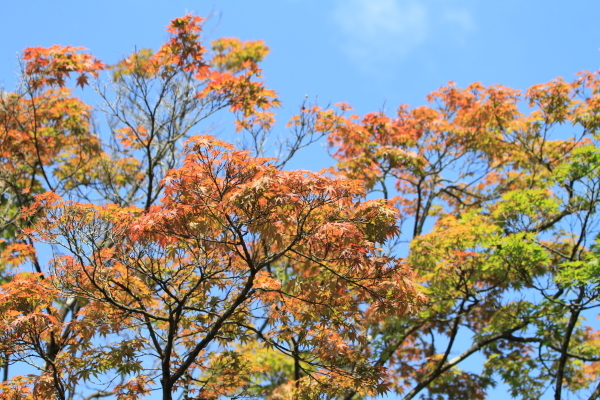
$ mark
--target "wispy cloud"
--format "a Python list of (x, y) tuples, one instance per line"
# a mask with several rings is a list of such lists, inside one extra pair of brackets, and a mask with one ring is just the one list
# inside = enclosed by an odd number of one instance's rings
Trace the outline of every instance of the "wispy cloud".
[(442, 22), (445, 22), (451, 25), (464, 33), (475, 30), (475, 23), (472, 16), (470, 12), (464, 9), (459, 9), (447, 8), (440, 14)]
[(434, 38), (436, 34), (444, 34), (444, 30), (451, 29), (454, 33), (458, 32), (462, 34), (474, 29), (475, 25), (473, 19), (468, 11), (452, 5), (450, 1), (388, 0), (338, 0), (334, 12), (334, 19), (339, 28), (342, 35), (342, 50), (352, 59), (363, 67), (367, 68), (394, 59), (405, 57), (418, 48)]

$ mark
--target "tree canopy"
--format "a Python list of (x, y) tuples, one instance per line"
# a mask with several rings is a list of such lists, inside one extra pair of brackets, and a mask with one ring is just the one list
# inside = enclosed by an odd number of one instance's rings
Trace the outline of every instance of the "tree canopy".
[[(474, 83), (463, 89), (451, 83), (428, 96), (428, 105), (414, 108), (402, 104), (392, 116), (382, 111), (359, 116), (344, 102), (328, 108), (306, 102), (286, 125), (287, 134), (272, 147), (278, 94), (264, 85), (259, 64), (270, 51), (263, 42), (223, 38), (204, 45), (201, 37), (203, 18), (187, 14), (170, 22), (168, 41), (157, 50), (140, 49), (109, 66), (79, 47), (26, 48), (22, 55), (20, 81), (13, 92), (0, 92), (0, 364), (3, 369), (0, 399), (140, 399), (151, 395), (164, 399), (363, 399), (395, 393), (398, 399), (484, 399), (498, 383), (506, 386), (512, 398), (537, 399), (545, 393), (557, 400), (575, 394), (591, 399), (600, 398), (600, 343), (596, 309), (600, 306), (598, 225), (596, 211), (600, 194), (600, 74), (583, 71), (571, 82), (559, 79), (524, 90)], [(327, 142), (336, 166), (326, 171), (288, 170), (285, 165), (303, 149), (318, 142)], [(245, 146), (235, 146), (204, 131), (212, 118), (230, 118)], [(73, 94), (77, 86), (94, 92), (100, 103), (92, 106)]]

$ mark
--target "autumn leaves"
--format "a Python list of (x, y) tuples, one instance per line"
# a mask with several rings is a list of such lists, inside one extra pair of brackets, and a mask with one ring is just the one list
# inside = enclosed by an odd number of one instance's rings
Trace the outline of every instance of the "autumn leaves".
[[(401, 261), (382, 253), (377, 246), (398, 233), (395, 210), (382, 201), (365, 201), (361, 182), (311, 172), (281, 170), (272, 159), (258, 157), (210, 136), (190, 136), (188, 131), (206, 116), (225, 108), (236, 116), (238, 131), (270, 130), (273, 120), (270, 109), (278, 104), (275, 93), (254, 79), (260, 72), (256, 64), (268, 51), (260, 42), (242, 43), (233, 39), (216, 41), (213, 60), (206, 60), (207, 50), (199, 43), (201, 19), (190, 15), (171, 21), (171, 39), (157, 51), (141, 50), (110, 67), (116, 98), (99, 88), (113, 135), (110, 143), (102, 143), (91, 127), (90, 109), (66, 88), (71, 74), (77, 74), (76, 85), (86, 86), (105, 66), (77, 47), (28, 48), (24, 56), (24, 92), (3, 95), (3, 167), (15, 172), (2, 178), (9, 188), (3, 199), (24, 198), (4, 213), (6, 245), (2, 248), (6, 283), (2, 288), (2, 347), (5, 371), (28, 360), (40, 360), (38, 373), (14, 376), (2, 384), (4, 394), (66, 399), (78, 395), (111, 393), (121, 399), (134, 399), (158, 389), (166, 400), (177, 390), (209, 398), (253, 393), (259, 397), (295, 378), (298, 397), (318, 392), (345, 393), (349, 387), (369, 394), (381, 379), (380, 370), (354, 348), (367, 342), (363, 321), (414, 309), (421, 299), (411, 283), (411, 272)], [(246, 350), (259, 347), (268, 358), (277, 359), (279, 353), (293, 365), (293, 375), (274, 380), (279, 366), (268, 370)], [(293, 153), (306, 144), (304, 135), (325, 134), (332, 114), (324, 111), (288, 150)], [(55, 255), (47, 269), (39, 263), (33, 245), (50, 244)], [(31, 260), (35, 274), (12, 272), (9, 265)], [(220, 380), (214, 377), (230, 375), (234, 365), (235, 378)], [(182, 159), (180, 143), (186, 140)], [(95, 388), (83, 389), (82, 382)]]
[[(429, 95), (427, 107), (400, 106), (393, 117), (381, 112), (358, 116), (343, 102), (328, 110), (306, 102), (287, 125), (291, 136), (281, 144), (281, 159), (265, 158), (265, 141), (273, 128), (277, 96), (260, 79), (258, 64), (269, 51), (263, 43), (220, 38), (209, 49), (201, 44), (201, 18), (189, 15), (171, 21), (168, 41), (156, 51), (142, 48), (109, 67), (78, 48), (57, 46), (25, 50), (19, 90), (0, 95), (0, 301), (0, 353), (5, 374), (0, 398), (90, 398), (110, 395), (120, 399), (137, 399), (157, 391), (164, 398), (359, 398), (393, 391), (409, 399), (422, 395), (479, 399), (499, 380), (509, 385), (514, 395), (534, 399), (552, 385), (556, 397), (588, 387), (599, 370), (598, 333), (583, 324), (583, 315), (598, 307), (596, 215), (600, 192), (596, 133), (600, 125), (599, 74), (584, 72), (572, 83), (556, 80), (523, 93), (506, 87), (472, 84), (463, 90), (451, 84)], [(328, 172), (288, 171), (282, 168), (300, 149), (326, 138), (338, 165)], [(194, 135), (203, 121), (220, 112), (231, 112), (236, 130), (248, 140), (249, 149), (241, 150), (211, 135)], [(93, 108), (73, 95), (68, 85), (88, 87), (105, 69), (110, 76), (107, 85), (92, 84), (102, 101)], [(461, 370), (461, 362), (483, 353), (484, 360), (478, 373)], [(99, 137), (92, 113), (105, 115), (109, 139)], [(574, 129), (572, 139), (552, 136), (562, 124)], [(40, 261), (40, 253), (53, 253), (49, 267)], [(20, 373), (27, 363), (35, 372)]]

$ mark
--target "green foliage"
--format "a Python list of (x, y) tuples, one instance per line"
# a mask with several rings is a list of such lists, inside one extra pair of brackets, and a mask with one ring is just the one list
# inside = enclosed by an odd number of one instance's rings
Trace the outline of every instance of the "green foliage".
[[(262, 157), (279, 102), (274, 91), (265, 88), (258, 65), (270, 51), (261, 41), (215, 40), (210, 50), (201, 43), (202, 18), (189, 15), (171, 21), (168, 40), (159, 50), (139, 49), (111, 67), (111, 86), (94, 85), (105, 104), (95, 110), (72, 95), (71, 85), (85, 87), (106, 66), (79, 47), (27, 48), (23, 56), (23, 77), (17, 92), (0, 94), (0, 365), (9, 372), (15, 363), (36, 366), (37, 372), (0, 382), (0, 399), (107, 397), (134, 400), (160, 389), (165, 400), (180, 394), (185, 398), (342, 399), (368, 399), (394, 391), (404, 399), (485, 399), (500, 382), (507, 386), (511, 398), (536, 399), (553, 391), (555, 400), (600, 389), (600, 331), (585, 319), (595, 316), (600, 305), (600, 240), (598, 210), (600, 203), (600, 73), (582, 72), (572, 84), (559, 79), (523, 91), (474, 83), (463, 89), (451, 83), (428, 95), (428, 105), (412, 109), (402, 104), (393, 117), (380, 112), (352, 116), (350, 106), (341, 102), (330, 110), (305, 104), (286, 126), (291, 130), (281, 160)], [(325, 137), (338, 164), (326, 173), (284, 170), (282, 166), (299, 150)], [(221, 111), (233, 113), (236, 128), (252, 149), (239, 149), (210, 135), (192, 136), (202, 121)], [(106, 114), (111, 138), (104, 142), (94, 131), (93, 115)], [(36, 255), (42, 243), (52, 245), (56, 256), (46, 268)], [(568, 126), (574, 137), (566, 141), (552, 136), (558, 126)], [(475, 354), (483, 357), (480, 370), (462, 368)]]

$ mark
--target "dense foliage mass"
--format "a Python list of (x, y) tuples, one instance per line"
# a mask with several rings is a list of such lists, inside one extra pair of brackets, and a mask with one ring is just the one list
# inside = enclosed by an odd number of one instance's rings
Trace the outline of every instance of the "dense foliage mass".
[[(597, 132), (600, 127), (600, 74), (583, 72), (571, 83), (558, 79), (523, 92), (499, 86), (444, 87), (428, 96), (429, 107), (400, 106), (394, 117), (379, 112), (357, 117), (346, 103), (327, 110), (307, 103), (287, 124), (288, 136), (280, 142), (278, 158), (266, 158), (267, 139), (273, 128), (277, 95), (262, 84), (258, 64), (269, 51), (263, 43), (221, 38), (205, 48), (200, 39), (202, 18), (188, 15), (170, 22), (170, 40), (156, 51), (141, 49), (109, 67), (78, 47), (27, 48), (23, 54), (21, 80), (15, 91), (0, 93), (0, 353), (3, 372), (0, 399), (163, 398), (361, 399), (395, 392), (402, 399), (483, 399), (497, 383), (504, 383), (514, 398), (535, 399), (548, 392), (558, 400), (572, 393), (595, 399), (599, 396), (600, 344), (595, 311), (599, 304), (600, 247), (596, 214), (600, 192), (600, 155)], [(325, 138), (337, 163), (335, 172), (286, 171), (285, 165), (300, 149)], [(228, 112), (248, 146), (241, 150), (211, 135), (195, 135), (209, 119)], [(72, 93), (69, 84), (95, 90), (101, 104), (92, 108)], [(107, 139), (100, 135), (98, 126), (105, 126)], [(48, 265), (40, 260), (52, 252)]]

